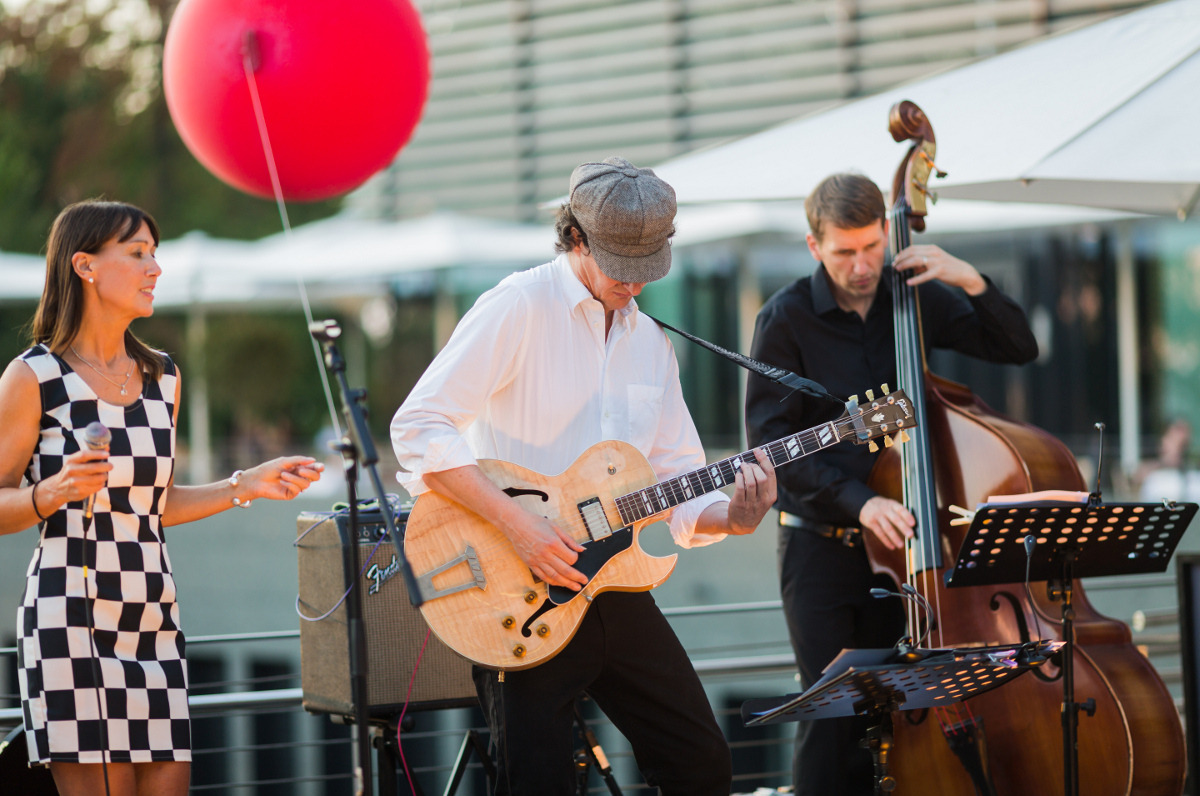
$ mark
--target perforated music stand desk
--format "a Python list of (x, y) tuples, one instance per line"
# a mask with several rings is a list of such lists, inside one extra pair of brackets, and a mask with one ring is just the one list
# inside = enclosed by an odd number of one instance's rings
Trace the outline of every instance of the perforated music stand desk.
[[(1061, 717), (1063, 728), (1064, 795), (1078, 795), (1078, 760), (1077, 741), (1079, 710), (1094, 711), (1092, 699), (1081, 703), (1075, 701), (1073, 667), (1073, 583), (1075, 578), (1164, 572), (1179, 542), (1197, 511), (1197, 504), (1168, 501), (1157, 503), (1105, 503), (1094, 494), (1081, 501), (1036, 500), (1028, 502), (993, 502), (978, 506), (953, 568), (944, 578), (948, 587), (963, 587), (1045, 580), (1052, 600), (1061, 600), (1062, 636), (1067, 646), (1060, 659), (1064, 695)], [(1030, 535), (1037, 541), (1028, 554), (1024, 541)]]
[(895, 648), (844, 650), (826, 669), (821, 679), (803, 694), (746, 701), (741, 710), (746, 727), (792, 721), (859, 715), (867, 716), (873, 721), (865, 739), (875, 762), (876, 794), (891, 791), (897, 784), (887, 771), (887, 756), (892, 745), (892, 711), (948, 706), (995, 688), (1047, 660), (1064, 645), (1060, 642), (1041, 641), (1001, 646), (960, 649), (916, 649), (906, 656)]
[(1022, 540), (1031, 533), (1038, 540), (1029, 562), (1031, 582), (1063, 578), (1063, 556), (1071, 556), (1072, 577), (1094, 577), (1165, 572), (1175, 549), (1198, 509), (1196, 503), (1102, 503), (1055, 501), (1040, 501), (1025, 503), (988, 503), (978, 507), (952, 570), (946, 576), (946, 584), (951, 587), (1023, 582), (1026, 577), (1026, 551)]

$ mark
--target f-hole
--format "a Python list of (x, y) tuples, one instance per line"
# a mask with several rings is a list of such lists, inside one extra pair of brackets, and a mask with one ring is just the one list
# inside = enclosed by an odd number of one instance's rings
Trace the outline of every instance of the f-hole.
[(549, 501), (548, 492), (532, 489), (525, 489), (513, 487), (509, 487), (501, 490), (513, 499), (519, 496), (531, 496), (540, 497), (543, 503)]
[(522, 626), (520, 631), (523, 637), (529, 638), (532, 635), (531, 626), (536, 620), (557, 606), (551, 600), (546, 599), (543, 603), (525, 622)]

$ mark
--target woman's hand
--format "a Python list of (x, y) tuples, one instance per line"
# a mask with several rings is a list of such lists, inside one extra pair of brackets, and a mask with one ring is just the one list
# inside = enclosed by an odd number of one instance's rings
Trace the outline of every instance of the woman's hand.
[(259, 498), (278, 500), (290, 500), (302, 492), (321, 477), (324, 466), (311, 457), (293, 456), (274, 459), (242, 472), (238, 480), (237, 493), (238, 499), (244, 502)]
[(36, 497), (41, 514), (46, 517), (68, 503), (83, 500), (101, 490), (106, 485), (109, 472), (113, 469), (107, 449), (97, 450), (83, 449), (66, 457), (60, 470), (55, 474), (44, 479), (39, 483)]

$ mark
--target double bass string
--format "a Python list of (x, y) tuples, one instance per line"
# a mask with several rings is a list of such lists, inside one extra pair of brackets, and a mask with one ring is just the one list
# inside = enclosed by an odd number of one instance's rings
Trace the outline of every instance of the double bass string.
[[(937, 567), (936, 547), (938, 539), (936, 500), (932, 478), (932, 459), (925, 411), (924, 362), (918, 300), (915, 289), (908, 285), (903, 273), (892, 271), (894, 337), (896, 344), (897, 370), (901, 388), (908, 392), (917, 416), (917, 432), (912, 441), (901, 449), (903, 495), (916, 515), (918, 523), (914, 539), (905, 542), (905, 576), (909, 585), (926, 595), (932, 594), (937, 629), (936, 644), (943, 647), (940, 589), (931, 571)], [(893, 255), (910, 245), (907, 197), (899, 196), (894, 200), (889, 219), (890, 244)], [(910, 628), (919, 628), (921, 608), (912, 601), (906, 601)]]

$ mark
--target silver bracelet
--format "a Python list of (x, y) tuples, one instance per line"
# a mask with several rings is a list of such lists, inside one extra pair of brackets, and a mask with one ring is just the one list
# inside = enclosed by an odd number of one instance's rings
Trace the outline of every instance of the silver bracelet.
[[(228, 484), (235, 489), (239, 484), (240, 478), (243, 474), (243, 470), (237, 470), (228, 478)], [(248, 508), (251, 506), (252, 500), (241, 501), (236, 495), (232, 499), (233, 505), (240, 508)]]

